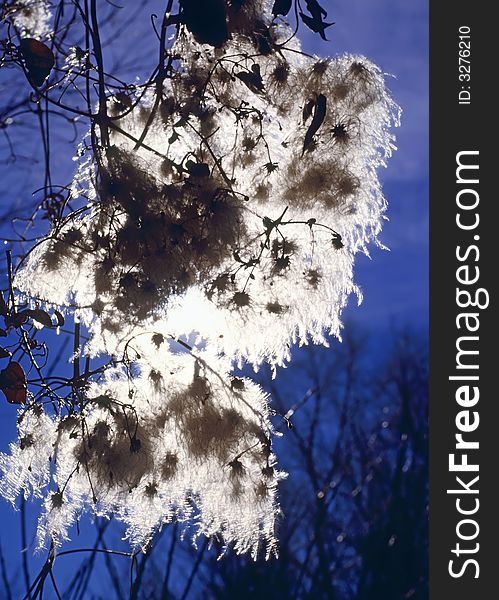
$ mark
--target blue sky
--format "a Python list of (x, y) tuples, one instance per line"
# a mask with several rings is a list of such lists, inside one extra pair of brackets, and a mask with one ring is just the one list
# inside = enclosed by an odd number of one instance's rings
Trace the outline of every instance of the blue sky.
[(403, 109), (401, 126), (396, 132), (398, 149), (381, 175), (385, 195), (389, 204), (388, 219), (381, 236), (382, 242), (390, 248), (390, 252), (373, 248), (371, 254), (372, 260), (359, 256), (356, 265), (356, 278), (364, 293), (364, 303), (358, 308), (351, 302), (347, 316), (374, 330), (380, 327), (411, 324), (418, 328), (426, 328), (428, 324), (428, 6), (425, 0), (348, 0), (348, 2), (324, 2), (329, 11), (328, 19), (336, 22), (328, 31), (329, 44), (325, 44), (317, 37), (308, 35), (303, 44), (319, 53), (335, 53), (348, 52), (363, 54), (379, 65), (384, 72), (393, 75), (387, 81), (394, 98)]
[[(333, 55), (345, 52), (365, 55), (392, 76), (387, 80), (394, 98), (403, 109), (402, 124), (396, 133), (398, 150), (394, 155), (385, 171), (381, 173), (385, 195), (389, 203), (388, 218), (380, 239), (391, 251), (372, 248), (371, 260), (362, 256), (358, 257), (355, 269), (357, 282), (363, 289), (365, 301), (358, 309), (352, 301), (344, 317), (362, 324), (377, 333), (390, 326), (410, 324), (417, 329), (425, 329), (428, 324), (428, 6), (425, 0), (351, 0), (337, 3), (325, 0), (323, 4), (329, 13), (327, 20), (335, 21), (335, 25), (327, 30), (330, 42), (326, 43), (317, 36), (301, 30), (304, 49), (323, 55)], [(18, 530), (19, 518), (4, 501), (0, 501), (1, 542), (8, 559), (14, 561), (20, 545), (14, 534)], [(4, 450), (14, 435), (15, 425), (14, 410), (2, 402), (0, 409), (0, 450)]]

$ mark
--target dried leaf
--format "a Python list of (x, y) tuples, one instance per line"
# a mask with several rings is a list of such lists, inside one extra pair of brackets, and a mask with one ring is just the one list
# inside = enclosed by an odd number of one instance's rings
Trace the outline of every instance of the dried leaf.
[(319, 34), (323, 40), (328, 41), (325, 35), (325, 29), (330, 26), (334, 25), (334, 22), (330, 23), (326, 23), (321, 21), (317, 21), (314, 19), (300, 12), (300, 15), (304, 23), (314, 32)]
[(322, 16), (327, 17), (327, 11), (319, 4), (317, 0), (306, 0), (307, 9), (310, 13), (314, 19), (321, 20)]
[(335, 23), (327, 23), (322, 20), (322, 16), (327, 16), (327, 11), (321, 7), (317, 0), (307, 0), (307, 9), (312, 16), (305, 15), (304, 13), (300, 12), (300, 16), (305, 25), (315, 32), (320, 34), (321, 38), (327, 41), (324, 30)]
[(45, 311), (41, 309), (36, 309), (27, 311), (30, 317), (34, 320), (46, 327), (53, 327), (53, 323), (51, 318), (49, 314)]
[(323, 94), (319, 94), (315, 102), (313, 118), (309, 127), (305, 135), (304, 143), (303, 148), (303, 153), (310, 148), (313, 142), (313, 138), (321, 126), (324, 121), (326, 115), (327, 107), (327, 98)]

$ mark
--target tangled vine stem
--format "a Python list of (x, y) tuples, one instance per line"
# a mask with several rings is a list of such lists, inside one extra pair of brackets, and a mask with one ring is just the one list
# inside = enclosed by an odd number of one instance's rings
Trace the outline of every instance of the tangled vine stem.
[[(7, 142), (8, 160), (15, 161), (19, 146), (18, 117), (32, 117), (41, 141), (28, 148), (43, 166), (29, 217), (16, 221), (7, 256), (7, 296), (0, 295), (1, 337), (0, 388), (9, 403), (19, 405), (19, 439), (0, 459), (0, 493), (13, 502), (20, 493), (44, 498), (38, 529), (38, 545), (51, 544), (47, 561), (26, 596), (40, 596), (48, 579), (59, 597), (52, 570), (55, 558), (75, 551), (55, 551), (85, 508), (100, 516), (112, 514), (125, 523), (131, 547), (146, 549), (161, 525), (170, 522), (195, 522), (194, 538), (218, 539), (238, 553), (276, 553), (277, 485), (282, 478), (273, 451), (274, 426), (267, 396), (251, 379), (234, 375), (234, 364), (271, 365), (273, 369), (289, 360), (292, 343), (327, 343), (328, 334), (339, 335), (341, 313), (351, 292), (361, 294), (353, 282), (353, 256), (377, 239), (385, 207), (376, 172), (393, 150), (392, 126), (398, 123), (398, 109), (387, 93), (381, 71), (366, 59), (350, 55), (324, 60), (303, 52), (295, 35), (304, 25), (325, 39), (330, 24), (319, 2), (270, 2), (266, 0), (181, 2), (177, 15), (170, 0), (143, 42), (148, 57), (135, 60), (123, 40), (135, 15), (93, 0), (59, 1), (52, 14), (47, 0), (15, 0), (4, 15), (8, 35), (2, 42), (1, 65), (10, 67), (19, 97), (8, 99), (0, 113), (0, 132)], [(56, 133), (79, 139), (75, 169), (55, 168)], [(141, 571), (135, 553), (116, 553), (131, 557), (136, 591)], [(72, 350), (70, 374), (61, 364), (67, 349)], [(106, 70), (119, 50), (126, 51), (110, 72)], [(53, 342), (56, 329), (65, 342)], [(291, 429), (290, 413), (281, 417)]]

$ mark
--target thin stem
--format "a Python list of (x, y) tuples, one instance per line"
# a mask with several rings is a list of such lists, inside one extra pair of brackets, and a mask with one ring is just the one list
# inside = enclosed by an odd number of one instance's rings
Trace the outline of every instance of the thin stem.
[(98, 123), (101, 134), (101, 142), (104, 147), (109, 147), (108, 117), (107, 112), (107, 102), (105, 86), (104, 72), (104, 65), (101, 41), (99, 31), (99, 24), (97, 16), (97, 0), (91, 0), (90, 7), (92, 30), (93, 47), (97, 63), (98, 77), (99, 111), (98, 109)]
[[(167, 70), (165, 66), (165, 55), (166, 33), (173, 4), (173, 0), (169, 0), (163, 16), (159, 45), (159, 67), (156, 82), (156, 95), (154, 104), (144, 128), (134, 148), (136, 151), (140, 148), (153, 121), (163, 95), (163, 84), (166, 76)], [(169, 63), (170, 67), (172, 60), (170, 56)]]

